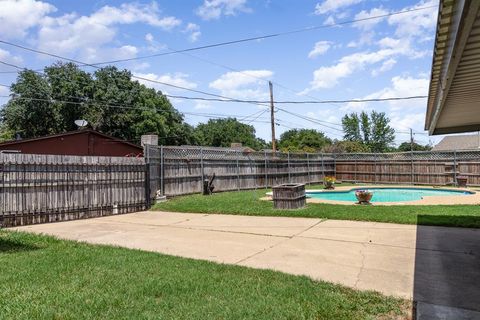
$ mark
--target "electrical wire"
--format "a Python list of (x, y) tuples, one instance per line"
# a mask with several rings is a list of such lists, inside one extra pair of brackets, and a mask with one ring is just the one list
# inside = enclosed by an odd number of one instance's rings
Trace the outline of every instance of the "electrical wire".
[[(388, 17), (407, 13), (429, 9), (438, 7), (438, 5), (432, 5), (434, 6), (429, 6), (409, 9), (393, 12), (386, 14), (367, 17), (365, 18), (348, 20), (346, 21), (302, 28), (288, 31), (275, 33), (252, 37), (243, 38), (234, 40), (216, 43), (200, 46), (166, 52), (130, 58), (106, 61), (90, 64), (84, 63), (82, 64), (89, 66), (94, 66), (145, 59), (169, 55), (194, 51), (242, 43), (261, 40), (306, 32), (350, 24)], [(0, 43), (2, 43), (15, 46), (19, 48), (29, 50), (28, 48), (18, 45), (12, 44), (4, 40), (0, 40)], [(59, 55), (57, 58), (61, 58)]]
[[(138, 76), (132, 74), (131, 77), (140, 80), (158, 84), (174, 88), (188, 91), (218, 98), (234, 101), (236, 99), (225, 96), (207, 92), (200, 90), (185, 87), (173, 84)], [(28, 51), (57, 58), (63, 60), (75, 63), (92, 67), (96, 69), (101, 69), (99, 66), (92, 64), (87, 63), (74, 59), (62, 56), (44, 51), (34, 49), (9, 42), (8, 41), (0, 40), (0, 43), (3, 43), (9, 45)], [(264, 104), (258, 103), (250, 103), (257, 105), (262, 105)], [(14, 65), (3, 62), (3, 64), (14, 66)], [(16, 68), (21, 68), (20, 66)]]
[[(429, 96), (422, 96), (418, 96), (396, 97), (380, 98), (364, 99), (355, 99), (333, 100), (315, 100), (311, 101), (307, 100), (301, 101), (272, 101), (276, 104), (334, 104), (352, 103), (375, 102), (395, 101), (402, 100), (406, 100), (427, 98)], [(245, 103), (266, 106), (271, 102), (268, 100), (254, 100), (240, 99), (225, 97), (219, 95), (215, 95), (222, 98), (215, 98), (193, 97), (178, 95), (164, 94), (164, 96), (175, 99), (193, 100), (215, 102), (226, 102)], [(12, 65), (19, 69), (26, 70), (30, 70), (19, 66)], [(37, 71), (31, 70), (34, 72), (39, 74), (44, 75), (43, 73)], [(199, 90), (187, 89), (196, 92), (204, 92)], [(0, 63), (4, 63), (1, 60)], [(213, 95), (215, 94), (208, 94)]]
[[(110, 108), (128, 109), (141, 110), (152, 110), (152, 108), (148, 108), (140, 106), (136, 107), (98, 103), (96, 102), (80, 102), (66, 101), (54, 99), (35, 98), (16, 96), (13, 97), (5, 95), (0, 95), (0, 98), (5, 98), (9, 97), (13, 99), (48, 102), (53, 103), (64, 103), (76, 105), (93, 105), (102, 106)], [(254, 117), (258, 112), (251, 115), (222, 114), (211, 114), (188, 112), (180, 112), (184, 114), (196, 116), (201, 116), (209, 118), (236, 118), (241, 117), (241, 119), (236, 119), (239, 121), (246, 121), (250, 118)], [(153, 109), (157, 112), (162, 113), (169, 113), (173, 111), (169, 110), (163, 110)], [(270, 123), (270, 121), (262, 121), (260, 122)], [(265, 110), (265, 112), (269, 110)]]

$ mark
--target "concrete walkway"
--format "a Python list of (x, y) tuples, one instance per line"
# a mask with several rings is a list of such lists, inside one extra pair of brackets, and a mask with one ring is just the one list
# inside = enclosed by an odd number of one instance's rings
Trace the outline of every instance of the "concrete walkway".
[(75, 221), (20, 227), (14, 229), (57, 236), (61, 238), (84, 241), (90, 243), (115, 245), (198, 259), (258, 268), (272, 269), (336, 283), (363, 290), (375, 290), (386, 294), (412, 299), (428, 306), (434, 305), (480, 311), (480, 229), (433, 227), (366, 222), (296, 218), (239, 216), (227, 215), (171, 213), (165, 212), (141, 212), (138, 213)]

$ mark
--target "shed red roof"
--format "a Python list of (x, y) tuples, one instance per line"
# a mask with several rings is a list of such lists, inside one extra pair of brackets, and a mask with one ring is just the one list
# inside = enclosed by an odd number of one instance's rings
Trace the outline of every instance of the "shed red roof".
[(43, 154), (66, 155), (114, 156), (138, 156), (142, 154), (143, 150), (141, 147), (127, 141), (122, 140), (91, 129), (80, 130), (27, 139), (7, 141), (0, 144), (0, 150), (13, 150), (25, 153)]

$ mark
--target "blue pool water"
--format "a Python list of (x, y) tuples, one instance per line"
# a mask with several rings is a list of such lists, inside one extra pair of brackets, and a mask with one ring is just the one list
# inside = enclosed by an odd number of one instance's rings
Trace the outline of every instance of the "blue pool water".
[[(425, 196), (435, 196), (468, 195), (472, 194), (471, 192), (458, 190), (427, 189), (425, 188), (367, 188), (374, 193), (373, 194), (372, 203), (379, 202), (404, 202), (420, 200)], [(348, 191), (333, 191), (311, 192), (307, 192), (308, 197), (317, 199), (341, 201), (353, 201), (357, 202), (354, 191), (359, 189), (353, 189)]]

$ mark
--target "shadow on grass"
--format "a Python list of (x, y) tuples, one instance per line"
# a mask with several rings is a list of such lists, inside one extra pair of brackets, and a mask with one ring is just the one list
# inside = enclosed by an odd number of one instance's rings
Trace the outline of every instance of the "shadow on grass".
[(41, 249), (40, 247), (34, 245), (28, 244), (23, 243), (20, 241), (9, 239), (5, 239), (0, 236), (0, 254), (5, 253), (14, 253), (30, 251)]
[[(471, 216), (449, 215), (418, 215), (417, 220), (417, 225), (443, 226), (456, 226), (468, 228), (480, 228), (480, 216)], [(480, 205), (478, 209), (480, 213)]]
[[(447, 220), (455, 219), (460, 225), (476, 227), (480, 226), (480, 217), (464, 216), (443, 216), (419, 215), (416, 236), (414, 276), (414, 287), (413, 298), (417, 306), (417, 319), (436, 319), (436, 316), (445, 315), (450, 312), (458, 312), (462, 314), (451, 314), (445, 318), (460, 319), (477, 319), (480, 315), (480, 229), (444, 227), (440, 228), (431, 225), (440, 225)], [(455, 311), (451, 311), (451, 307), (462, 309)], [(464, 315), (463, 312), (473, 312), (474, 314)]]

